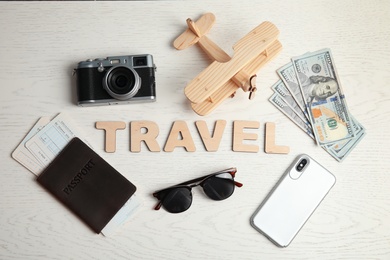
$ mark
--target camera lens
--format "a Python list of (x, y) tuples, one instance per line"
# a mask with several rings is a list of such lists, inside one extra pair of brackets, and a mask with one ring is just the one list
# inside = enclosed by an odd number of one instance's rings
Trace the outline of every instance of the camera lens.
[(116, 99), (121, 100), (125, 100), (129, 99), (135, 95), (138, 91), (141, 85), (141, 79), (135, 70), (131, 68), (122, 66), (116, 66), (109, 69), (105, 76), (103, 80), (103, 88), (107, 91), (109, 95)]
[(116, 88), (121, 90), (125, 88), (130, 82), (132, 80), (127, 77), (123, 75), (118, 75), (120, 76), (117, 76), (114, 82), (116, 84), (113, 84)]

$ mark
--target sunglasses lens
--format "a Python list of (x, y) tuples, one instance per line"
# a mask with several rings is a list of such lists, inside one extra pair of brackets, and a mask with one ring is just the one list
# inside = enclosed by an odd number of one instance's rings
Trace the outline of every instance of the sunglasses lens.
[(235, 185), (234, 182), (233, 177), (228, 173), (223, 173), (211, 177), (204, 181), (202, 185), (204, 191), (208, 197), (214, 200), (223, 200), (229, 197), (233, 194)]
[(180, 187), (178, 188), (174, 188), (168, 192), (168, 193), (164, 198), (162, 202), (163, 207), (169, 212), (174, 213), (178, 213), (182, 212), (186, 210), (191, 206), (192, 200), (192, 194), (190, 188)]

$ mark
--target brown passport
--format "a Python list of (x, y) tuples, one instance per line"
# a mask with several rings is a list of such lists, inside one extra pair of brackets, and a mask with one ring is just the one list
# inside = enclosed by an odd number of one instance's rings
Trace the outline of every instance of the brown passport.
[(97, 154), (87, 145), (78, 138), (73, 138), (69, 143), (57, 156), (52, 162), (38, 177), (37, 181), (79, 217), (97, 233), (99, 233), (125, 203), (136, 191), (136, 187)]

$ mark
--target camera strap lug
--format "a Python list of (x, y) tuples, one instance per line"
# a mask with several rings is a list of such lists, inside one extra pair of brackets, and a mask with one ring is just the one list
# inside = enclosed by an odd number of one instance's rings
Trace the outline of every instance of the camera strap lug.
[(99, 72), (103, 72), (105, 69), (102, 63), (100, 62), (98, 63), (99, 67), (98, 65), (98, 70)]

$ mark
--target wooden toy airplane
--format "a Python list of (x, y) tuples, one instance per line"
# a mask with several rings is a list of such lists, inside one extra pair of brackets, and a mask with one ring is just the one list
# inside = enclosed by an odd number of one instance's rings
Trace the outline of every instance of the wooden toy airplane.
[(216, 108), (222, 101), (229, 97), (233, 97), (237, 89), (241, 88), (246, 92), (250, 92), (249, 99), (252, 99), (256, 90), (256, 72), (264, 65), (281, 51), (282, 45), (277, 39), (279, 32), (275, 25), (269, 22), (264, 22), (255, 28), (240, 40), (233, 46), (234, 54), (232, 58), (206, 36), (206, 35), (213, 25), (215, 21), (215, 16), (211, 13), (206, 13), (200, 19), (195, 22), (188, 18), (187, 23), (188, 28), (175, 40), (173, 44), (176, 49), (181, 50), (198, 43), (200, 46), (213, 61), (210, 65), (190, 82), (185, 89), (185, 94), (190, 101), (193, 109), (198, 115), (206, 115)]

